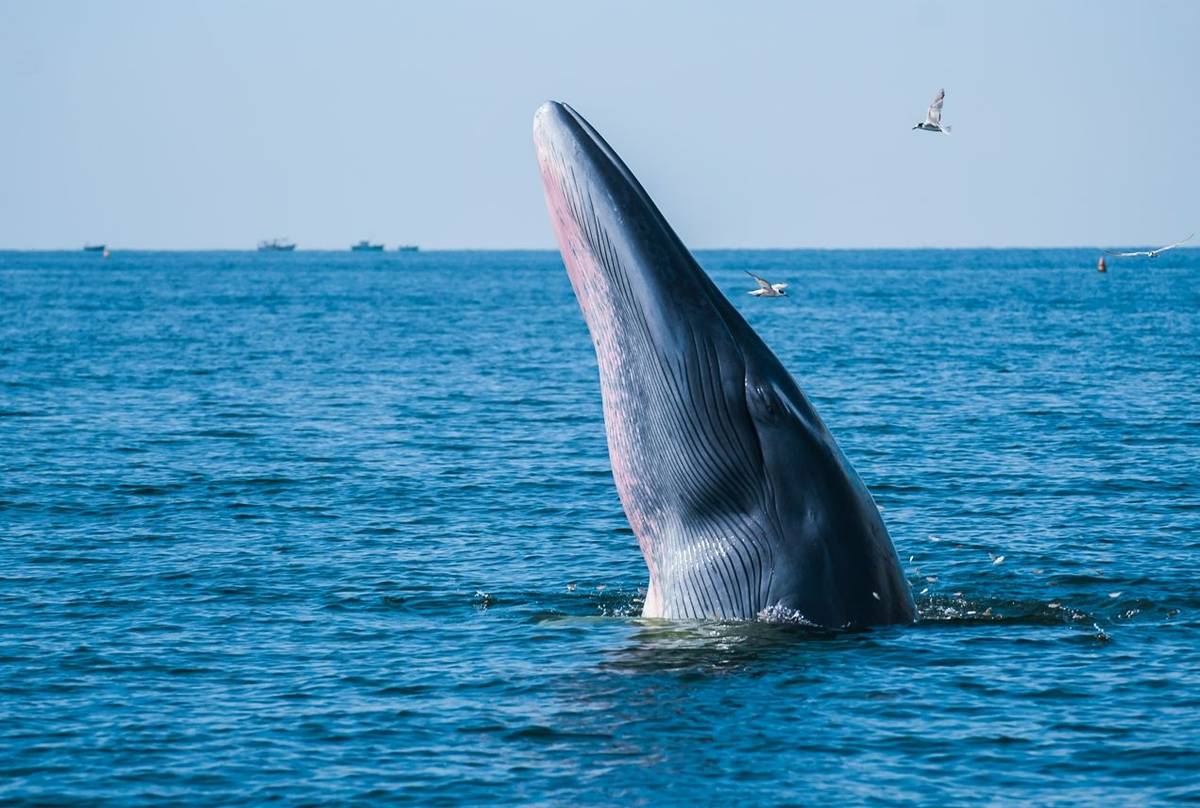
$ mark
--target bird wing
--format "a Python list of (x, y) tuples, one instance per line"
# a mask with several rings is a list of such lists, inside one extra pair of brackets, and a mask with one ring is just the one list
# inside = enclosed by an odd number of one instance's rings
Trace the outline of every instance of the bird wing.
[(767, 280), (748, 271), (744, 272), (754, 279), (759, 286), (759, 287), (765, 290), (771, 288), (771, 284)]
[(1158, 253), (1164, 252), (1168, 250), (1173, 249), (1189, 241), (1194, 237), (1195, 233), (1182, 240), (1154, 250), (1153, 252)]
[(927, 114), (927, 120), (932, 123), (939, 124), (940, 122), (945, 93), (944, 89), (940, 89), (928, 109)]
[(779, 292), (788, 287), (788, 283), (778, 283), (770, 285), (774, 291)]

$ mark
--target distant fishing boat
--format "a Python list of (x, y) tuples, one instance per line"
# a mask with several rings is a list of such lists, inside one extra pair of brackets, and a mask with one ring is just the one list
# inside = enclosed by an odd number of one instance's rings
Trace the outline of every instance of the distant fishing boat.
[(419, 248), (417, 245), (400, 245), (396, 247), (396, 252), (417, 252)]
[(257, 247), (258, 251), (295, 251), (296, 244), (285, 239), (276, 238), (265, 241), (260, 241)]
[(351, 246), (351, 250), (357, 252), (381, 252), (385, 249), (383, 243), (373, 244), (366, 240), (362, 240)]
[(104, 252), (106, 248), (106, 244), (85, 244), (82, 249), (87, 252)]

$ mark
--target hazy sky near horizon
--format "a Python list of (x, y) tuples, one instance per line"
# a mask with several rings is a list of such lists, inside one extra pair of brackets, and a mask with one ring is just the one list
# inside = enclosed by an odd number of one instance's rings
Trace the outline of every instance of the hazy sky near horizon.
[[(567, 2), (28, 2), (0, 1), (0, 248), (76, 248), (86, 240), (140, 248), (247, 248), (263, 237), (290, 236), (304, 248), (342, 248), (360, 238), (441, 248), (553, 247), (530, 136), (533, 111), (547, 97), (569, 101), (619, 151), (688, 245), (695, 247), (1043, 246), (1159, 244), (1200, 229), (1200, 2), (843, 2), (837, 3)], [(911, 131), (939, 86), (947, 89), (944, 119), (955, 128), (951, 137)]]

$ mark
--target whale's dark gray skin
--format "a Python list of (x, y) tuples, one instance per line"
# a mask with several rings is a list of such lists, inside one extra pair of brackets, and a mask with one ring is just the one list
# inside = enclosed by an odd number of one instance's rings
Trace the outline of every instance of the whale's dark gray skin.
[(819, 626), (838, 628), (912, 622), (915, 606), (895, 550), (871, 496), (801, 390), (776, 357), (703, 272), (621, 159), (580, 115), (564, 104), (549, 101), (535, 112), (533, 134), (551, 218), (574, 291), (590, 331), (598, 360), (609, 452), (618, 493), (651, 573), (643, 615), (673, 619), (749, 619), (762, 616), (796, 616)]

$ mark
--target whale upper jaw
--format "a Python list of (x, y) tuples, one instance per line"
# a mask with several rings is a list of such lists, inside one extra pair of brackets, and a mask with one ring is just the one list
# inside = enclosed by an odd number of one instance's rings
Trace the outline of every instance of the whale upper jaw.
[(866, 625), (912, 621), (915, 609), (896, 554), (872, 499), (795, 381), (694, 260), (630, 170), (586, 120), (564, 103), (546, 102), (534, 115), (533, 136), (550, 215), (567, 271), (596, 350), (612, 472), (624, 509), (645, 557), (650, 576), (645, 615), (672, 618), (753, 618), (770, 610), (784, 610), (823, 626)]

